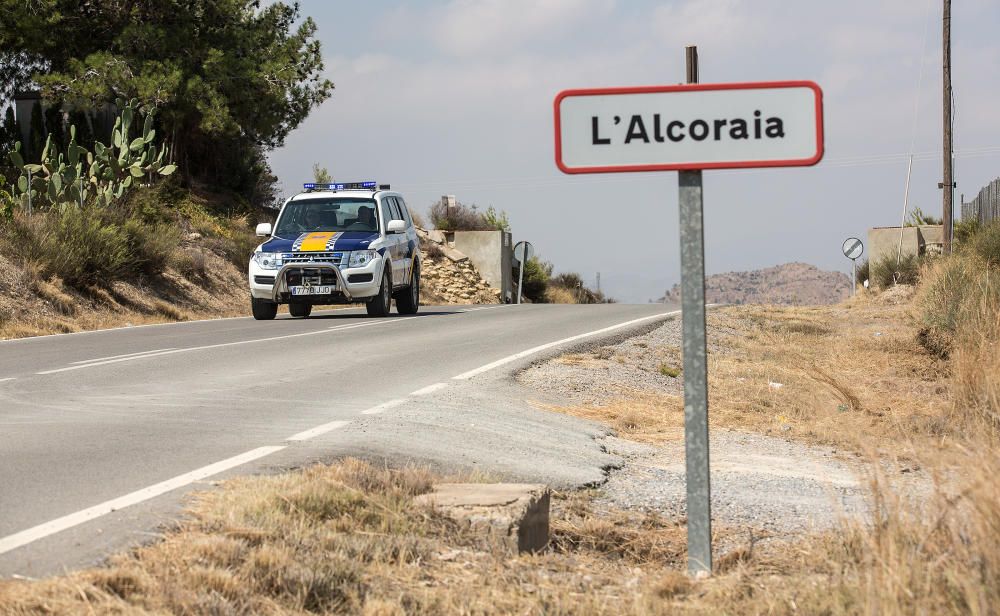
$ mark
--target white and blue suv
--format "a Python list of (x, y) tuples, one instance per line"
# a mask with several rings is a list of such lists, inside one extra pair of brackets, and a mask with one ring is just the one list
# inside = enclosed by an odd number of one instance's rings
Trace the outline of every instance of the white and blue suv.
[(402, 195), (374, 182), (304, 184), (304, 191), (286, 201), (279, 213), (273, 229), (268, 222), (257, 225), (257, 235), (269, 238), (256, 249), (248, 265), (252, 312), (255, 319), (266, 320), (275, 318), (279, 304), (287, 304), (292, 317), (308, 317), (315, 305), (365, 303), (370, 316), (388, 316), (394, 298), (399, 314), (415, 314), (419, 309), (421, 255), (416, 231)]

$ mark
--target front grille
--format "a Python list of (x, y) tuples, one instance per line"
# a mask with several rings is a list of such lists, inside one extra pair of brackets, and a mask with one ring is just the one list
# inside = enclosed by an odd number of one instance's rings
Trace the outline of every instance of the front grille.
[(301, 286), (307, 283), (314, 286), (323, 285), (335, 285), (338, 281), (333, 271), (323, 268), (313, 268), (304, 267), (300, 268), (292, 268), (285, 271), (285, 280), (288, 286)]
[(301, 252), (285, 253), (282, 258), (283, 263), (306, 263), (310, 262), (325, 263), (330, 263), (335, 265), (342, 266), (346, 257), (347, 253), (343, 251), (338, 251), (334, 252)]
[(264, 284), (273, 285), (275, 282), (275, 276), (267, 276), (255, 275), (254, 279), (256, 284)]

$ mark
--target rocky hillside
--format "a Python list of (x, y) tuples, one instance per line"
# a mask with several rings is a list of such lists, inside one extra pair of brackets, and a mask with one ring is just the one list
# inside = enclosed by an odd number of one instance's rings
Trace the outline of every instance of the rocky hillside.
[[(836, 303), (848, 297), (851, 282), (849, 276), (840, 272), (823, 271), (812, 265), (801, 263), (789, 263), (763, 269), (743, 272), (730, 272), (706, 276), (706, 301), (710, 303), (745, 304), (819, 305)], [(659, 302), (678, 303), (681, 299), (680, 285), (675, 285)]]
[(467, 256), (445, 244), (440, 233), (430, 232), (418, 227), (418, 234), (421, 240), (421, 247), (424, 258), (422, 273), (422, 304), (495, 304), (501, 301), (499, 291), (491, 287), (480, 275)]

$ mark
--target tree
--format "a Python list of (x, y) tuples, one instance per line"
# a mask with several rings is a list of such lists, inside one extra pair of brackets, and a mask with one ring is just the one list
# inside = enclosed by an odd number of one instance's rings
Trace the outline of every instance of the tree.
[(548, 287), (553, 267), (551, 263), (541, 261), (536, 255), (525, 261), (523, 287), (523, 295), (528, 298), (533, 302), (545, 302), (545, 293)]
[(332, 178), (329, 172), (325, 167), (320, 167), (319, 163), (314, 163), (313, 168), (313, 176), (314, 182), (319, 183), (332, 183)]
[(483, 215), (483, 219), (487, 225), (497, 230), (506, 232), (510, 232), (510, 225), (506, 211), (502, 210), (498, 212), (491, 204), (487, 209)]
[(13, 107), (9, 106), (5, 110), (3, 122), (0, 125), (0, 161), (3, 161), (8, 153), (13, 150), (14, 144), (21, 138), (16, 124)]
[(334, 85), (324, 77), (320, 45), (315, 38), (317, 26), (310, 17), (300, 21), (299, 6), (276, 2), (262, 7), (260, 0), (133, 0), (0, 0), (0, 50), (0, 76), (23, 81), (25, 63), (35, 68), (30, 78), (42, 87), (42, 94), (49, 104), (68, 103), (73, 109), (96, 109), (117, 98), (140, 100), (143, 112), (157, 109), (157, 130), (170, 145), (186, 176), (214, 182), (249, 194), (266, 172), (266, 151), (282, 145), (287, 135), (303, 121), (312, 109), (330, 96)]

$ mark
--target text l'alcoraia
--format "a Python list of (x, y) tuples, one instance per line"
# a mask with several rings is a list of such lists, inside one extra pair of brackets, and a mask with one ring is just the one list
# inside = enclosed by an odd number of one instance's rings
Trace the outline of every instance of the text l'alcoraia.
[[(671, 141), (680, 142), (688, 138), (696, 141), (715, 140), (781, 139), (785, 137), (783, 121), (778, 117), (762, 117), (761, 111), (755, 110), (751, 121), (741, 118), (704, 120), (699, 118), (686, 123), (677, 119), (665, 123), (660, 114), (653, 114), (651, 118), (644, 119), (640, 114), (632, 115), (629, 120), (623, 143), (628, 144), (634, 141), (643, 143)], [(592, 145), (603, 145), (611, 143), (611, 137), (601, 137), (599, 116), (592, 116)], [(622, 125), (622, 116), (613, 116), (614, 125)]]

